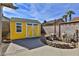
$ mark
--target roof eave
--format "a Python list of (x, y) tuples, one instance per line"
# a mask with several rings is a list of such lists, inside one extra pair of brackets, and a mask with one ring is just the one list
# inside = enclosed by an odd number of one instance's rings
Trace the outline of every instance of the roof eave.
[(13, 9), (17, 9), (18, 8), (12, 5), (14, 4), (10, 3), (1, 3), (2, 6), (8, 7)]

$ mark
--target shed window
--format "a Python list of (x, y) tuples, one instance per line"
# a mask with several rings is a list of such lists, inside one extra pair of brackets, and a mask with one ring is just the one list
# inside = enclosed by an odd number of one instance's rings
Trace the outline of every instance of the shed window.
[(22, 23), (16, 23), (16, 32), (22, 32)]
[(27, 24), (28, 26), (32, 26), (32, 24)]
[(39, 24), (34, 24), (32, 25), (37, 26)]

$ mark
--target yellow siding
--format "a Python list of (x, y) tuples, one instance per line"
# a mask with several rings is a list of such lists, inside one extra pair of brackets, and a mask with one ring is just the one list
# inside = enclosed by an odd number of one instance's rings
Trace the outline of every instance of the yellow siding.
[(22, 22), (22, 32), (16, 32), (16, 22), (14, 21), (10, 21), (10, 39), (13, 40), (25, 38), (30, 37), (28, 38), (33, 37), (40, 37), (41, 35), (41, 27), (39, 23), (37, 26), (29, 26), (27, 25), (26, 27), (26, 22)]
[(26, 38), (26, 22), (22, 22), (22, 32), (16, 32), (16, 22), (12, 21), (10, 23), (10, 39), (15, 40), (13, 39), (17, 39)]
[(34, 38), (35, 37), (39, 37), (41, 34), (41, 29), (39, 24), (33, 27), (34, 30), (33, 33)]
[(38, 35), (40, 38), (41, 34), (41, 25), (39, 23), (38, 28), (39, 28), (38, 31)]

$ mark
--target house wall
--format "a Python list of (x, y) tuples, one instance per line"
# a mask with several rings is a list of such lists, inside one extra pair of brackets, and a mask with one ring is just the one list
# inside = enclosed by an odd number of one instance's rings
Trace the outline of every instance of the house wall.
[[(3, 42), (5, 39), (10, 39), (9, 35), (10, 31), (10, 23), (8, 18), (5, 18), (3, 15), (2, 20), (2, 38)], [(7, 37), (8, 37), (9, 38), (7, 38)]]
[(2, 21), (2, 33), (5, 32), (9, 32), (10, 28), (10, 22), (8, 21)]
[(8, 21), (2, 21), (2, 37), (3, 41), (5, 39), (10, 39), (10, 35), (9, 37), (10, 31), (10, 22)]

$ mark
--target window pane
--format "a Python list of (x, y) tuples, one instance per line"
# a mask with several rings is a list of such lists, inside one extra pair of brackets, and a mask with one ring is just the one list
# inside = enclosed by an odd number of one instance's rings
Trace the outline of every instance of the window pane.
[(16, 32), (22, 32), (22, 25), (21, 27), (22, 23), (18, 23), (20, 22), (16, 23)]
[(39, 24), (33, 24), (35, 26)]
[(22, 31), (22, 27), (20, 26), (16, 26), (16, 30), (17, 32), (21, 32)]
[(17, 32), (21, 32), (22, 31), (21, 28), (22, 30), (21, 26), (17, 26), (16, 25), (17, 29), (16, 28)]

